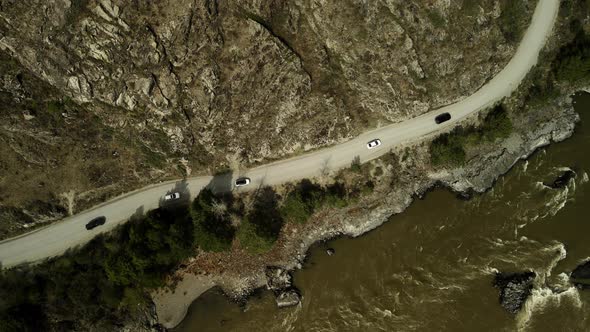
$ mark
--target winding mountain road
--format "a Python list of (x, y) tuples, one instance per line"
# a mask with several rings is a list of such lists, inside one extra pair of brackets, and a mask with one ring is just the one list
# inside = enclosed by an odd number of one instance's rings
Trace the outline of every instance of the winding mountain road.
[[(3, 267), (10, 267), (28, 262), (34, 262), (61, 254), (70, 248), (87, 243), (99, 233), (106, 232), (125, 222), (138, 211), (147, 211), (158, 207), (164, 195), (169, 191), (178, 190), (182, 192), (185, 199), (193, 197), (204, 187), (211, 183), (213, 188), (220, 191), (229, 190), (242, 190), (263, 185), (273, 185), (321, 175), (324, 171), (333, 171), (350, 166), (352, 159), (358, 156), (362, 163), (379, 157), (397, 145), (422, 138), (427, 135), (455, 126), (467, 117), (489, 107), (511, 94), (519, 85), (537, 61), (538, 56), (553, 28), (559, 8), (560, 0), (539, 0), (531, 22), (514, 56), (503, 70), (474, 94), (456, 103), (403, 122), (382, 127), (365, 133), (347, 142), (310, 153), (258, 167), (243, 172), (238, 175), (250, 177), (253, 183), (243, 189), (234, 189), (231, 184), (237, 175), (220, 176), (214, 179), (210, 176), (190, 178), (183, 182), (173, 181), (153, 185), (125, 194), (85, 211), (48, 226), (23, 235), (0, 242), (0, 261)], [(107, 220), (106, 224), (89, 231), (85, 228), (86, 223), (97, 216), (105, 216)], [(447, 111), (452, 115), (452, 119), (440, 125), (435, 124), (434, 116)], [(382, 145), (372, 150), (367, 149), (366, 143), (375, 138), (382, 140)]]

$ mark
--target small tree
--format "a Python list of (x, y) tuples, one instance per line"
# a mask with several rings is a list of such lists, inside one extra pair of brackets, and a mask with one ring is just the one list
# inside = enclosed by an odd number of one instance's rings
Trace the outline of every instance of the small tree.
[(191, 205), (190, 212), (194, 225), (194, 234), (197, 245), (202, 249), (208, 251), (221, 251), (228, 250), (231, 246), (235, 231), (231, 224), (231, 220), (228, 212), (220, 213), (220, 210), (214, 208), (218, 203), (215, 196), (210, 189), (203, 189)]

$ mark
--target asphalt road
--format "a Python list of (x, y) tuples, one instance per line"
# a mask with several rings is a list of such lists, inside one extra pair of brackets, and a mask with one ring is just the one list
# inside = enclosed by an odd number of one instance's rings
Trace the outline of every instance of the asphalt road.
[[(36, 262), (42, 259), (58, 255), (70, 248), (87, 243), (99, 233), (111, 230), (116, 226), (127, 221), (135, 213), (147, 211), (158, 207), (164, 195), (168, 192), (177, 190), (183, 193), (183, 198), (187, 201), (194, 196), (204, 187), (211, 184), (215, 190), (247, 190), (263, 185), (274, 185), (320, 175), (327, 171), (333, 171), (350, 166), (353, 159), (358, 156), (362, 163), (377, 158), (397, 145), (421, 138), (456, 125), (467, 117), (491, 106), (511, 94), (518, 86), (537, 61), (539, 53), (552, 31), (559, 8), (559, 0), (539, 0), (531, 22), (513, 58), (501, 72), (474, 94), (459, 102), (403, 122), (382, 127), (365, 133), (356, 138), (341, 144), (292, 158), (272, 163), (237, 174), (213, 178), (212, 176), (189, 178), (184, 182), (172, 181), (153, 185), (125, 194), (86, 211), (26, 234), (0, 242), (0, 261), (3, 267), (9, 267), (28, 262)], [(232, 187), (231, 182), (240, 175), (250, 177), (252, 182), (248, 187), (237, 189)], [(89, 231), (84, 227), (87, 222), (98, 216), (105, 216), (107, 220), (106, 224)], [(442, 112), (449, 112), (452, 116), (451, 120), (440, 125), (435, 124), (434, 117)], [(381, 146), (371, 150), (367, 149), (366, 142), (378, 137), (382, 142)]]

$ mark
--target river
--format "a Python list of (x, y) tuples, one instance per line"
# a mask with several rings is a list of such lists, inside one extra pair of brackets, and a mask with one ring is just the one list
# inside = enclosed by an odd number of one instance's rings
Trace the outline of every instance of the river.
[[(582, 261), (590, 257), (590, 193), (588, 181), (590, 170), (590, 129), (587, 122), (590, 118), (590, 94), (577, 94), (574, 99), (575, 107), (582, 119), (573, 138), (537, 151), (529, 160), (520, 162), (488, 192), (466, 201), (460, 200), (447, 190), (439, 189), (427, 194), (424, 199), (415, 201), (404, 213), (394, 216), (383, 226), (358, 238), (341, 238), (313, 248), (303, 269), (294, 273), (295, 284), (303, 293), (302, 305), (278, 310), (271, 292), (258, 291), (243, 306), (230, 302), (216, 289), (207, 292), (193, 303), (185, 320), (174, 331), (487, 331), (590, 331), (590, 290), (578, 290), (568, 281), (568, 274)], [(532, 270), (537, 273), (532, 294), (518, 314), (510, 314), (499, 305), (499, 290), (493, 286), (495, 272), (519, 272)], [(552, 189), (542, 184), (551, 182), (566, 169), (572, 169), (576, 175), (563, 189)], [(326, 254), (327, 246), (336, 249), (332, 257)]]

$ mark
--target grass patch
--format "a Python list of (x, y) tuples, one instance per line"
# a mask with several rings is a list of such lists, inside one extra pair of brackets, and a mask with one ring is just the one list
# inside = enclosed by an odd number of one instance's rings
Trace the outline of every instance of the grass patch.
[(238, 230), (237, 235), (241, 246), (247, 250), (252, 253), (259, 254), (267, 252), (271, 249), (273, 245), (276, 240), (276, 238), (261, 236), (257, 231), (256, 224), (247, 219), (245, 219), (241, 224)]

